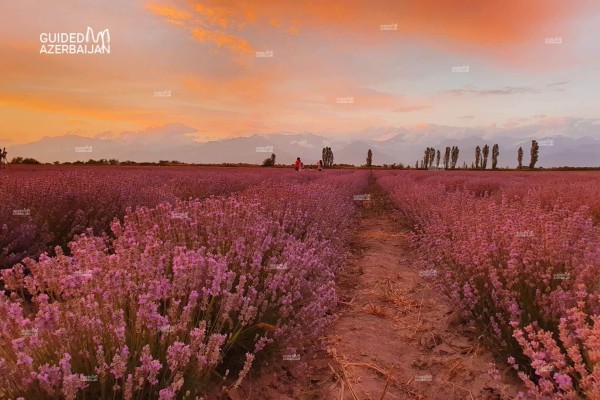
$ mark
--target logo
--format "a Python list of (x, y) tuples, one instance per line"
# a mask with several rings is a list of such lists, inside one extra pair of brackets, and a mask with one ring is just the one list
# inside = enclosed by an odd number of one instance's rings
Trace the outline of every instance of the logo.
[(566, 280), (570, 279), (570, 274), (569, 272), (565, 272), (563, 273), (556, 273), (553, 275), (553, 279), (558, 280)]
[(176, 328), (170, 325), (164, 325), (158, 328), (160, 332), (164, 333), (162, 334), (167, 334), (171, 333), (176, 332)]
[(91, 270), (79, 270), (74, 272), (74, 275), (79, 277), (86, 278), (92, 278), (93, 276), (93, 271)]
[(29, 329), (25, 329), (21, 330), (22, 337), (23, 336), (25, 336), (29, 337), (34, 336), (38, 336), (38, 329), (36, 328), (31, 328)]
[(563, 42), (562, 37), (549, 37), (545, 38), (545, 44), (562, 44)]
[(383, 31), (396, 31), (397, 29), (397, 24), (395, 23), (393, 24), (386, 24), (380, 25), (380, 30)]
[(287, 263), (277, 263), (279, 264), (274, 264), (269, 266), (269, 269), (276, 270), (285, 270), (289, 269), (287, 265)]
[(519, 237), (523, 238), (526, 237), (534, 237), (535, 235), (535, 233), (534, 232), (529, 230), (530, 231), (522, 231), (516, 232), (516, 236)]
[(554, 366), (550, 365), (543, 365), (536, 369), (540, 372), (553, 372), (554, 370)]
[(461, 73), (470, 72), (470, 68), (468, 65), (464, 65), (462, 66), (456, 66), (452, 67), (452, 72), (456, 72)]
[(354, 102), (354, 98), (352, 97), (340, 97), (336, 98), (336, 103), (339, 104), (353, 104)]
[(85, 146), (76, 146), (75, 148), (75, 152), (78, 153), (91, 153), (92, 151), (92, 147), (91, 145), (87, 145)]
[(422, 277), (427, 278), (432, 278), (437, 276), (437, 270), (435, 269), (429, 269), (425, 270), (419, 271), (419, 275)]
[(108, 29), (101, 30), (95, 34), (92, 28), (88, 27), (86, 32), (70, 33), (40, 33), (40, 39), (41, 45), (40, 54), (50, 54), (54, 55), (63, 54), (71, 55), (86, 54), (110, 54), (110, 34)]
[(273, 153), (274, 149), (274, 147), (272, 146), (257, 146), (256, 148), (256, 152), (259, 153)]
[(431, 382), (432, 380), (432, 375), (426, 374), (428, 375), (419, 375), (415, 376), (415, 381), (418, 382)]
[(176, 219), (188, 219), (188, 213), (186, 212), (180, 212), (175, 211), (171, 212), (171, 218)]
[(370, 198), (370, 194), (360, 194), (358, 195), (354, 195), (353, 198), (354, 201), (368, 201), (372, 198)]
[(256, 51), (256, 57), (259, 58), (273, 58), (273, 51), (271, 50), (267, 50), (265, 51)]
[(154, 91), (154, 97), (171, 97), (171, 91), (169, 90), (165, 90), (161, 91)]
[(13, 216), (29, 216), (30, 214), (30, 209), (14, 209), (13, 212)]

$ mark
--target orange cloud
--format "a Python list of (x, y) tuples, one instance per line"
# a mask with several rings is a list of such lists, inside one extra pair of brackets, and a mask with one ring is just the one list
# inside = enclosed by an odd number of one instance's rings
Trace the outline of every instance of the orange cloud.
[[(243, 53), (253, 53), (252, 47), (247, 40), (232, 34), (225, 32), (229, 28), (235, 27), (235, 21), (229, 21), (232, 12), (226, 8), (217, 6), (207, 7), (200, 3), (188, 4), (190, 10), (184, 10), (166, 5), (147, 5), (145, 8), (154, 14), (162, 17), (169, 23), (173, 23), (190, 31), (193, 38), (201, 42), (209, 42), (221, 47), (227, 48), (231, 50)], [(246, 22), (240, 22), (237, 29), (241, 29)], [(246, 14), (244, 20), (250, 17)]]
[(226, 30), (229, 24), (228, 19), (231, 13), (227, 9), (216, 7), (210, 8), (198, 3), (193, 5), (193, 9), (199, 14), (204, 17), (207, 22), (212, 25), (217, 25)]
[[(593, 45), (588, 24), (600, 5), (596, 0), (581, 0), (569, 3), (563, 0), (406, 0), (395, 2), (377, 2), (362, 0), (299, 1), (245, 0), (149, 0), (145, 8), (131, 7), (114, 14), (87, 12), (68, 6), (67, 1), (59, 0), (65, 7), (46, 7), (48, 21), (57, 21), (52, 30), (77, 29), (89, 23), (102, 25), (106, 14), (115, 18), (106, 22), (115, 38), (112, 55), (104, 57), (47, 57), (39, 55), (39, 21), (22, 18), (37, 10), (27, 2), (15, 2), (0, 19), (8, 34), (0, 39), (0, 94), (0, 131), (11, 131), (15, 141), (22, 132), (57, 132), (79, 126), (74, 121), (90, 121), (80, 129), (115, 128), (128, 124), (140, 127), (178, 121), (193, 126), (215, 137), (273, 130), (335, 130), (342, 132), (361, 126), (388, 124), (415, 124), (432, 118), (434, 124), (464, 114), (463, 105), (478, 120), (488, 120), (514, 112), (520, 114), (513, 97), (529, 96), (533, 105), (547, 91), (563, 90), (569, 96), (570, 81), (589, 64), (588, 58), (569, 57), (571, 51), (586, 52)], [(475, 74), (450, 74), (450, 62), (473, 63)], [(553, 75), (550, 86), (537, 77), (560, 64), (562, 74)], [(506, 65), (524, 65), (527, 70), (523, 75), (503, 73)], [(544, 37), (565, 36), (564, 46), (545, 46)], [(437, 97), (438, 92), (464, 94), (452, 102)], [(152, 91), (173, 90), (173, 98), (154, 98)], [(274, 51), (274, 57), (254, 57), (254, 50)], [(120, 10), (121, 5), (98, 1), (108, 10)], [(353, 97), (353, 104), (339, 104), (336, 98)], [(484, 102), (503, 105), (507, 107), (482, 109)], [(474, 60), (455, 60), (466, 55)], [(158, 33), (151, 38), (143, 32)], [(574, 69), (563, 68), (569, 62)]]
[(244, 53), (252, 53), (253, 51), (252, 46), (245, 40), (232, 35), (227, 34), (220, 31), (212, 31), (200, 28), (194, 28), (191, 30), (194, 38), (201, 42), (211, 42), (215, 44), (219, 47), (224, 47)]
[[(561, 35), (565, 28), (564, 21), (572, 16), (587, 12), (597, 6), (593, 0), (583, 0), (576, 2), (566, 2), (562, 0), (514, 0), (492, 1), (470, 0), (408, 0), (400, 2), (375, 2), (364, 0), (332, 0), (325, 2), (302, 1), (288, 2), (274, 2), (270, 0), (255, 0), (244, 2), (237, 0), (209, 0), (203, 1), (187, 0), (186, 6), (193, 15), (193, 27), (202, 26), (207, 30), (236, 30), (225, 37), (236, 36), (237, 40), (230, 39), (231, 43), (241, 41), (252, 42), (251, 34), (243, 30), (250, 25), (258, 29), (284, 29), (285, 33), (293, 36), (309, 30), (335, 33), (334, 37), (342, 40), (346, 35), (352, 35), (357, 40), (380, 44), (398, 35), (442, 39), (442, 42), (430, 42), (432, 46), (447, 45), (452, 42), (484, 48), (506, 49), (529, 42), (542, 43), (545, 37)], [(394, 25), (394, 29), (386, 32), (381, 25)], [(165, 16), (165, 11), (150, 9), (155, 14)], [(232, 50), (240, 50), (239, 46), (232, 46)]]
[(147, 7), (145, 8), (157, 15), (165, 17), (169, 19), (180, 20), (189, 20), (191, 17), (190, 13), (183, 10), (178, 9), (174, 7), (155, 5), (150, 4), (145, 6)]

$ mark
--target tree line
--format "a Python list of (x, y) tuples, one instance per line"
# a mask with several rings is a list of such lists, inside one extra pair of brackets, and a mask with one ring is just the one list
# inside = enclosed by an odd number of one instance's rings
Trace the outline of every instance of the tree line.
[[(428, 147), (425, 149), (423, 159), (415, 163), (415, 168), (428, 169), (440, 168), (440, 162), (442, 161), (444, 169), (455, 169), (459, 154), (459, 149), (457, 145), (451, 147), (446, 147), (443, 159), (441, 161), (441, 154), (439, 149)], [(487, 169), (490, 149), (487, 144), (482, 147), (476, 145), (475, 152), (475, 161), (471, 163), (471, 169), (479, 169), (483, 170)], [(539, 157), (539, 145), (536, 140), (532, 140), (530, 152), (530, 157), (529, 169), (534, 169)], [(500, 152), (500, 148), (498, 144), (494, 144), (492, 148), (491, 169), (493, 170), (497, 169), (498, 159)], [(517, 152), (517, 169), (523, 169), (523, 150), (520, 146)], [(463, 169), (467, 169), (466, 161), (463, 165)]]
[[(415, 169), (456, 169), (460, 151), (458, 146), (446, 147), (442, 157), (441, 151), (432, 147), (427, 147), (424, 152), (423, 159), (415, 163)], [(95, 160), (91, 159), (87, 161), (66, 162), (62, 163), (55, 161), (55, 165), (61, 164), (68, 165), (179, 165), (187, 163), (176, 161), (160, 160), (158, 163), (152, 162), (137, 163), (132, 161), (119, 161), (115, 159), (105, 159)], [(482, 147), (476, 146), (475, 151), (474, 160), (471, 164), (471, 169), (479, 169), (483, 170), (487, 169), (490, 148), (487, 144)], [(529, 169), (534, 169), (539, 157), (539, 145), (535, 139), (531, 141)], [(334, 155), (331, 147), (324, 147), (322, 150), (322, 157), (323, 167), (331, 168), (334, 164)], [(491, 157), (491, 170), (497, 169), (498, 159), (500, 152), (500, 148), (498, 144), (494, 144), (492, 148)], [(34, 158), (16, 157), (11, 160), (11, 164), (43, 164)], [(274, 153), (262, 162), (262, 166), (267, 167), (274, 167), (276, 162), (276, 154)], [(517, 154), (517, 169), (523, 169), (523, 158), (524, 152), (522, 147), (519, 147)], [(365, 166), (368, 167), (373, 167), (373, 154), (371, 149), (368, 149)], [(403, 163), (394, 164), (389, 167), (393, 168), (404, 168)], [(247, 165), (243, 163), (224, 163), (220, 165)], [(467, 169), (467, 165), (465, 161), (462, 168)], [(385, 163), (384, 168), (389, 166)]]

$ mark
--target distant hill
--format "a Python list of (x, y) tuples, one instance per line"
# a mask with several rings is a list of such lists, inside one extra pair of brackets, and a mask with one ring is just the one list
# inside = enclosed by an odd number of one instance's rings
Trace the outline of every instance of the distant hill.
[[(277, 156), (277, 163), (291, 164), (299, 155), (307, 165), (320, 160), (322, 147), (332, 146), (336, 163), (364, 165), (368, 148), (373, 150), (373, 161), (375, 165), (401, 163), (414, 166), (416, 160), (421, 160), (425, 147), (434, 147), (443, 153), (446, 146), (460, 146), (459, 166), (465, 161), (469, 166), (474, 159), (474, 146), (487, 144), (491, 147), (496, 142), (500, 145), (499, 167), (515, 167), (518, 147), (522, 145), (524, 152), (524, 165), (528, 164), (531, 139), (535, 136), (517, 138), (504, 135), (497, 135), (485, 138), (468, 130), (462, 130), (463, 138), (451, 139), (441, 136), (444, 130), (436, 126), (419, 137), (413, 132), (403, 128), (376, 129), (362, 132), (364, 139), (348, 140), (333, 139), (313, 133), (277, 133), (266, 135), (255, 135), (202, 142), (194, 141), (193, 137), (183, 133), (186, 129), (170, 127), (160, 134), (130, 134), (125, 137), (109, 138), (92, 138), (74, 135), (46, 137), (32, 143), (8, 146), (9, 160), (17, 156), (32, 157), (44, 162), (59, 161), (63, 162), (86, 161), (90, 159), (114, 159), (141, 162), (145, 161), (174, 160), (190, 163), (260, 163), (271, 154), (271, 148)], [(537, 166), (544, 167), (577, 166), (586, 167), (600, 167), (600, 140), (592, 137), (571, 138), (564, 135), (536, 137), (540, 144), (540, 157)], [(383, 135), (388, 136), (385, 140), (372, 140)]]

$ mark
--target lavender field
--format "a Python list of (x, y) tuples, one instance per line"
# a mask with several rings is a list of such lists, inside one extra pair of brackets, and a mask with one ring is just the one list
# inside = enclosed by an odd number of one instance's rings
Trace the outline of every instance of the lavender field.
[(5, 291), (0, 300), (0, 398), (158, 398), (162, 399), (197, 398), (226, 381), (235, 388), (263, 352), (290, 352), (308, 337), (319, 336), (331, 318), (336, 299), (333, 277), (344, 261), (345, 239), (357, 215), (352, 196), (365, 190), (368, 174), (362, 171), (298, 174), (288, 171), (197, 169), (168, 170), (144, 169), (119, 170), (62, 168), (22, 170), (2, 182), (2, 266), (2, 285)]
[(374, 190), (386, 197), (401, 216), (396, 229), (406, 231), (415, 255), (411, 269), (433, 271), (433, 284), (460, 313), (463, 325), (474, 327), (492, 353), (522, 381), (521, 399), (600, 399), (600, 177), (597, 173), (337, 170), (295, 172), (289, 169), (168, 167), (19, 167), (1, 177), (0, 263), (2, 270), (0, 305), (0, 399), (227, 399), (262, 364), (296, 357), (307, 343), (326, 334), (338, 311), (337, 280), (348, 264), (351, 237), (361, 229), (359, 222)]
[(406, 0), (394, 1), (148, 0), (22, 1), (4, 1), (0, 9), (0, 312), (0, 400), (600, 400), (600, 0)]

